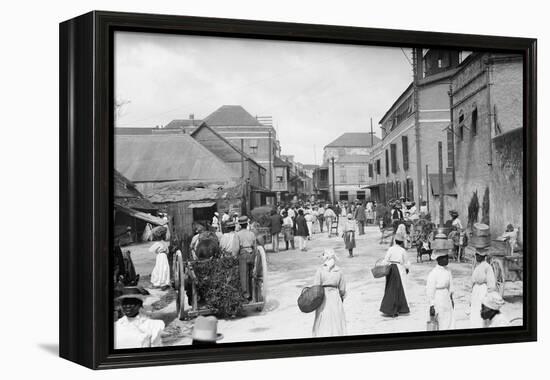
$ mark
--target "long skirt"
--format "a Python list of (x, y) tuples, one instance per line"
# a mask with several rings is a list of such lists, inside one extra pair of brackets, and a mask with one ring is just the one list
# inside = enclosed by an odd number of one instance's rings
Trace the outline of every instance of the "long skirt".
[(345, 246), (347, 250), (353, 249), (356, 247), (355, 240), (355, 233), (352, 231), (348, 231), (344, 233), (344, 238)]
[(315, 316), (312, 333), (314, 337), (341, 336), (346, 334), (346, 320), (342, 300), (338, 288), (334, 287), (325, 287), (325, 296), (322, 304), (315, 312)]
[(284, 240), (285, 241), (293, 241), (294, 239), (294, 234), (293, 227), (289, 226), (283, 226), (282, 229)]
[(410, 312), (402, 283), (400, 271), (397, 264), (391, 264), (389, 273), (386, 277), (385, 293), (379, 310), (384, 314), (392, 316), (401, 313), (406, 314)]
[(163, 252), (157, 254), (155, 266), (151, 274), (151, 281), (152, 285), (156, 287), (160, 287), (170, 285), (170, 269), (167, 257), (167, 255)]
[(313, 222), (306, 222), (308, 230), (308, 236), (311, 237), (313, 236)]
[(439, 330), (447, 330), (455, 328), (455, 322), (454, 311), (450, 297), (450, 293), (448, 288), (444, 288), (440, 289), (436, 289), (435, 296), (434, 305), (436, 316), (439, 326)]
[(471, 300), (470, 319), (470, 328), (481, 328), (485, 327), (484, 322), (480, 315), (481, 309), (481, 303), (483, 299), (487, 293), (487, 283), (481, 284), (474, 284), (472, 290)]

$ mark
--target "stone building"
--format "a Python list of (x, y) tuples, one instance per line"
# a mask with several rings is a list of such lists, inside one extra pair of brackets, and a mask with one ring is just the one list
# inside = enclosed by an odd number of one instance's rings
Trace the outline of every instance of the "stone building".
[[(494, 234), (501, 234), (508, 222), (521, 229), (523, 221), (523, 64), (521, 55), (478, 53), (472, 55), (464, 61), (452, 81), (452, 108), (455, 155), (455, 170), (457, 193), (457, 210), (463, 215), (462, 219), (464, 224), (469, 220), (489, 223)], [(479, 210), (477, 215), (467, 213), (475, 193), (477, 195)]]

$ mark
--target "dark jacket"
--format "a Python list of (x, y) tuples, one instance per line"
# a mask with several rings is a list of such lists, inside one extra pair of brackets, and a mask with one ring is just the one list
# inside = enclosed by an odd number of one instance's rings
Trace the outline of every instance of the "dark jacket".
[(279, 213), (270, 216), (270, 228), (271, 234), (281, 233), (283, 219)]
[(305, 218), (303, 215), (298, 215), (295, 220), (295, 231), (296, 231), (295, 235), (297, 236), (301, 236), (305, 237), (309, 235), (309, 232)]
[(362, 206), (358, 206), (355, 211), (355, 219), (358, 221), (366, 221), (366, 217), (365, 208), (361, 205)]

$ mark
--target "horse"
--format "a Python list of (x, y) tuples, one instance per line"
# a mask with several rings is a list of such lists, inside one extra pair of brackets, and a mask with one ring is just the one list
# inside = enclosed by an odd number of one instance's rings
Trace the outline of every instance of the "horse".
[(198, 242), (195, 253), (198, 260), (204, 260), (220, 256), (220, 249), (219, 244), (217, 240), (205, 239)]

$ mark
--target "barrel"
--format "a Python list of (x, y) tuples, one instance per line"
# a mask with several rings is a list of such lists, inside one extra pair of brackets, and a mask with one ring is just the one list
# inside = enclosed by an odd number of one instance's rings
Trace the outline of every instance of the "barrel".
[(489, 235), (487, 236), (477, 236), (474, 234), (471, 238), (469, 242), (469, 245), (474, 247), (477, 248), (485, 248), (491, 245), (491, 240)]

